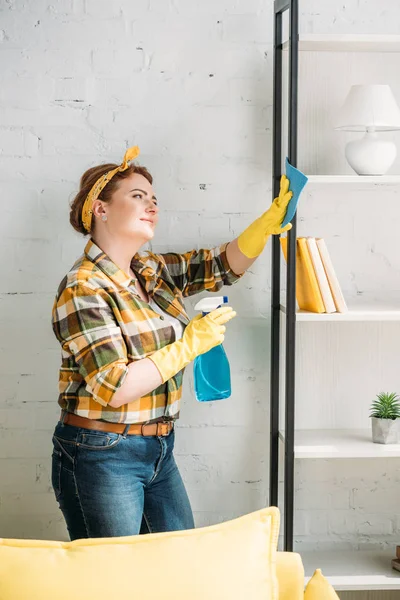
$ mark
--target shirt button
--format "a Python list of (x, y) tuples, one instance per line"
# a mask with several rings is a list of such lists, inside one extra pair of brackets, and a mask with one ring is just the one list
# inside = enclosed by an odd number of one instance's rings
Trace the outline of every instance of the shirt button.
[(160, 319), (163, 320), (166, 318), (162, 315), (160, 315)]

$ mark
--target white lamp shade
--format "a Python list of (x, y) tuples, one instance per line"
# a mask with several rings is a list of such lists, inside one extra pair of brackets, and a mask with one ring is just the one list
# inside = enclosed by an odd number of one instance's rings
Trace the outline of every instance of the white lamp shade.
[(347, 131), (365, 131), (368, 129), (373, 129), (377, 131), (387, 131), (400, 129), (400, 110), (389, 85), (354, 85), (351, 88), (338, 116), (335, 128)]

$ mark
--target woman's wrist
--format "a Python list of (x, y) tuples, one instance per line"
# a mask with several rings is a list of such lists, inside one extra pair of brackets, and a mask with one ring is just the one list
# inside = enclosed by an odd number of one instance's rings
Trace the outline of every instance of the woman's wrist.
[(249, 257), (244, 253), (240, 247), (239, 238), (236, 238), (229, 243), (226, 248), (226, 254), (230, 269), (238, 276), (244, 273), (254, 262), (257, 256), (253, 257)]

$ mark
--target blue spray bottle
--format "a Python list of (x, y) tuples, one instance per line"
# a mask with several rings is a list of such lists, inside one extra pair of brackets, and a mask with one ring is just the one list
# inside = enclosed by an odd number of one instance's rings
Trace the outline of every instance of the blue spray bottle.
[[(194, 363), (194, 386), (196, 399), (201, 402), (218, 400), (230, 397), (231, 393), (231, 388), (230, 369), (229, 362), (222, 344), (220, 344), (207, 352), (196, 357)], [(205, 297), (195, 305), (195, 310), (202, 311), (203, 316), (215, 309), (228, 302), (228, 296)]]

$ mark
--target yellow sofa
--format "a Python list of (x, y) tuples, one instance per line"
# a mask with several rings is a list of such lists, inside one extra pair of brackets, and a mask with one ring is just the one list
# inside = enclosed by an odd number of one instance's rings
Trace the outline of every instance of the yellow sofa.
[(0, 600), (70, 600), (74, 598), (105, 600), (121, 595), (126, 599), (152, 600), (161, 597), (165, 600), (272, 600), (309, 600), (338, 597), (312, 593), (304, 595), (304, 570), (299, 554), (277, 552), (279, 525), (279, 512), (277, 508), (267, 508), (229, 522), (195, 530), (116, 538), (86, 539), (69, 542), (0, 539)]
[(279, 600), (303, 600), (304, 594), (304, 569), (300, 555), (296, 553), (277, 552), (277, 559), (276, 566), (278, 582), (279, 596)]

